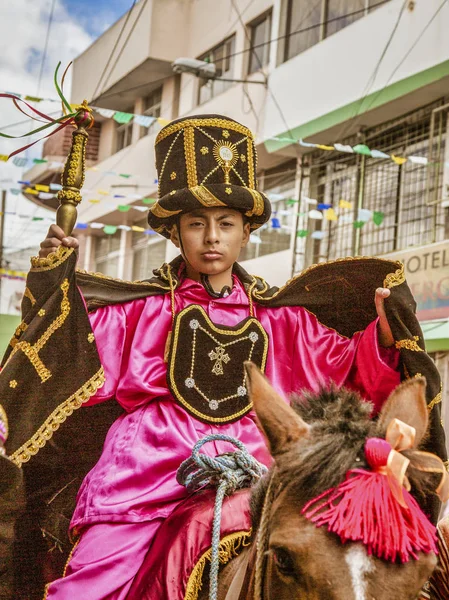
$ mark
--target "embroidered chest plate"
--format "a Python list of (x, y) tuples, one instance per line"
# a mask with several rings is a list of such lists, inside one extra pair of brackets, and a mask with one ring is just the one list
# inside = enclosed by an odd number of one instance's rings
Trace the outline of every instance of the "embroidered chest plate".
[(217, 326), (211, 321), (203, 308), (197, 305), (190, 305), (176, 316), (169, 352), (167, 378), (169, 387), (174, 397), (188, 412), (201, 421), (209, 423), (222, 423), (235, 421), (251, 410), (252, 404), (249, 399), (246, 382), (246, 375), (243, 364), (247, 360), (251, 360), (264, 372), (268, 347), (268, 336), (259, 321), (250, 316), (235, 327)]

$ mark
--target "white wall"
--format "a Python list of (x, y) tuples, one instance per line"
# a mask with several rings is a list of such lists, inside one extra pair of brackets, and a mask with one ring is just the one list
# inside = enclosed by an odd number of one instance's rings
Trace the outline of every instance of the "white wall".
[(240, 263), (247, 272), (254, 275), (258, 275), (264, 278), (270, 286), (283, 286), (291, 277), (291, 250), (286, 250), (280, 252), (274, 253), (254, 259), (244, 261)]
[[(366, 88), (390, 36), (404, 0), (393, 0), (380, 8), (279, 66), (270, 76), (270, 84), (290, 128), (299, 126), (363, 97), (366, 93)], [(425, 33), (424, 29), (441, 4), (441, 0), (416, 0), (414, 10), (405, 9), (396, 32), (381, 64), (376, 79), (369, 92), (374, 92), (383, 88), (407, 52), (421, 35), (419, 42), (396, 72), (389, 83), (394, 83), (445, 61), (449, 60), (449, 45), (447, 34), (449, 27), (449, 2), (444, 6)], [(265, 139), (285, 132), (285, 124), (272, 98), (267, 97), (264, 134)]]

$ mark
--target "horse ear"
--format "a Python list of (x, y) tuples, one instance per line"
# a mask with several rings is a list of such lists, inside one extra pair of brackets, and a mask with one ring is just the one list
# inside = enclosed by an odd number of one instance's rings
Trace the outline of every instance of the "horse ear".
[(250, 397), (253, 403), (259, 426), (268, 441), (270, 453), (274, 457), (288, 450), (291, 445), (306, 435), (310, 428), (300, 417), (273, 388), (257, 366), (250, 362), (245, 362), (245, 366)]
[(390, 422), (395, 418), (400, 420), (415, 428), (416, 434), (413, 448), (417, 447), (425, 434), (428, 426), (428, 414), (425, 396), (426, 381), (424, 377), (419, 377), (407, 380), (397, 387), (391, 394), (381, 411), (379, 418), (379, 423), (383, 428), (387, 429)]

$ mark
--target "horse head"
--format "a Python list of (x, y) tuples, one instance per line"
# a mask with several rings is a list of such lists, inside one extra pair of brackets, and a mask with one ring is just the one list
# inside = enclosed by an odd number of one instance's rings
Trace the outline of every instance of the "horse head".
[[(252, 499), (252, 514), (256, 540), (251, 551), (247, 576), (239, 597), (265, 600), (293, 598), (313, 600), (413, 600), (436, 566), (435, 530), (406, 489), (411, 485), (421, 494), (428, 484), (443, 481), (442, 463), (435, 456), (416, 450), (427, 431), (428, 415), (425, 399), (425, 380), (421, 378), (404, 382), (392, 394), (375, 422), (370, 417), (372, 406), (354, 392), (333, 387), (321, 390), (319, 394), (305, 393), (295, 398), (290, 407), (254, 365), (246, 363), (249, 387), (257, 418), (274, 462), (269, 474), (255, 489)], [(397, 450), (384, 440), (394, 437)], [(397, 459), (396, 476), (392, 465)]]

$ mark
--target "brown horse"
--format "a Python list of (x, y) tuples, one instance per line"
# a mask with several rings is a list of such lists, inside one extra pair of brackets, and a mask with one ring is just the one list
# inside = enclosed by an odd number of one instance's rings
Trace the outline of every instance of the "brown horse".
[[(333, 389), (323, 391), (318, 395), (306, 394), (296, 399), (290, 407), (273, 389), (265, 378), (252, 364), (247, 369), (251, 396), (260, 426), (275, 462), (269, 474), (255, 489), (252, 499), (252, 519), (255, 542), (220, 571), (218, 600), (276, 600), (291, 599), (324, 600), (414, 600), (436, 565), (435, 553), (420, 553), (418, 559), (405, 562), (391, 562), (369, 555), (362, 543), (347, 542), (343, 544), (338, 536), (316, 526), (302, 515), (303, 506), (324, 491), (343, 482), (348, 470), (367, 467), (363, 450), (367, 438), (384, 437), (389, 423), (396, 418), (416, 428), (415, 449), (426, 433), (428, 421), (425, 399), (425, 380), (416, 379), (405, 382), (392, 393), (376, 422), (370, 419), (371, 407), (353, 392)], [(408, 468), (409, 480), (422, 491), (424, 483), (421, 469)], [(198, 600), (208, 600), (208, 581), (204, 581)], [(410, 457), (413, 449), (403, 452)]]

